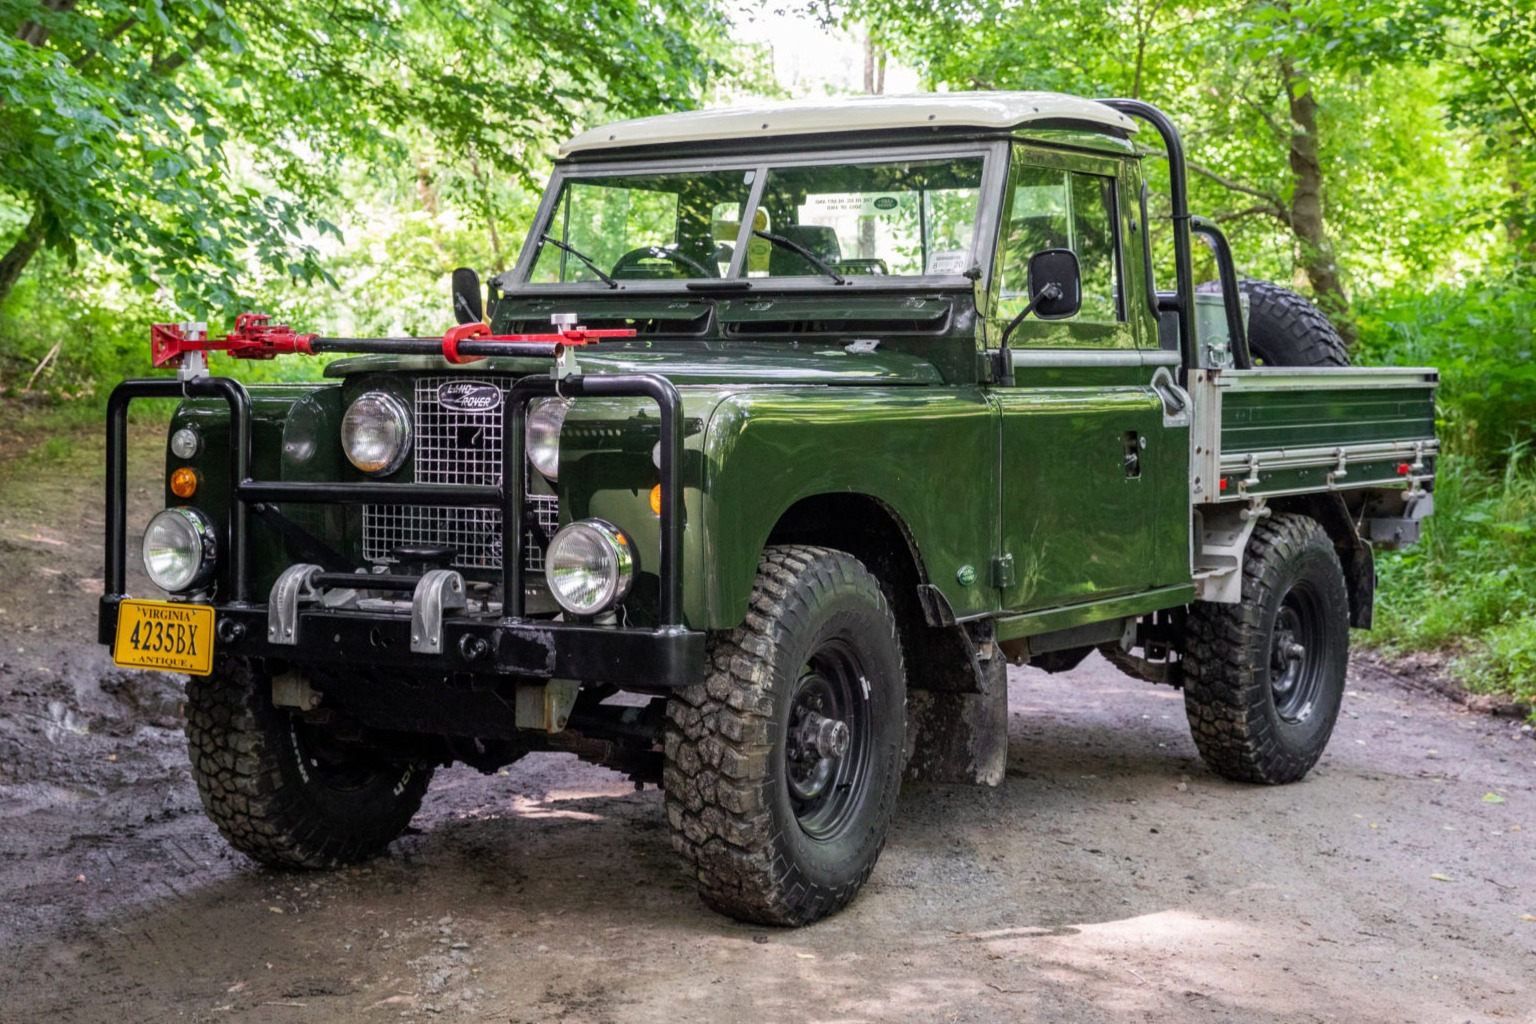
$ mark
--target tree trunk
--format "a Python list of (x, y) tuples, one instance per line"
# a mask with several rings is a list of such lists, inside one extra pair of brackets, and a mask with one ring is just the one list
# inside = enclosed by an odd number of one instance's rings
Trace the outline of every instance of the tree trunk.
[[(41, 46), (48, 38), (49, 30), (40, 23), (33, 21), (26, 21), (18, 31), (17, 36), (19, 40), (35, 46)], [(41, 5), (45, 10), (56, 13), (67, 12), (73, 10), (77, 4), (77, 0), (43, 0)]]
[(864, 93), (870, 95), (883, 94), (884, 90), (887, 56), (885, 51), (875, 45), (871, 31), (866, 29), (863, 45), (864, 56), (863, 75), (863, 85)]
[(1347, 320), (1348, 303), (1331, 241), (1327, 234), (1324, 218), (1324, 185), (1319, 153), (1316, 100), (1311, 84), (1286, 60), (1281, 67), (1288, 99), (1292, 126), (1289, 154), (1293, 183), (1290, 217), (1292, 229), (1298, 244), (1298, 265), (1310, 286), (1319, 307), (1333, 319), (1347, 342), (1353, 339), (1353, 327)]
[(417, 157), (416, 191), (420, 205), (431, 217), (436, 218), (439, 212), (438, 198), (431, 168), (427, 157), (423, 154)]
[(0, 259), (0, 303), (3, 303), (27, 265), (40, 248), (44, 239), (42, 207), (40, 203), (18, 239)]

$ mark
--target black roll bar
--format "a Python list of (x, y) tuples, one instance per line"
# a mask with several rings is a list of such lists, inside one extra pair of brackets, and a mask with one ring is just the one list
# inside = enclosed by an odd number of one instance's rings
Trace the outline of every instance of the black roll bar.
[(134, 399), (223, 397), (231, 409), (228, 515), (232, 606), (251, 605), (247, 506), (260, 503), (433, 505), (496, 508), (503, 510), (503, 618), (516, 620), (524, 616), (523, 567), (523, 440), (528, 402), (536, 396), (649, 397), (659, 405), (661, 440), (661, 532), (660, 536), (661, 632), (684, 632), (682, 589), (682, 403), (678, 390), (665, 378), (650, 374), (589, 377), (528, 376), (515, 383), (503, 409), (503, 486), (258, 481), (250, 478), (251, 436), (251, 400), (241, 383), (226, 377), (126, 379), (113, 390), (107, 406), (105, 554), (102, 630), (115, 619), (116, 606), (126, 594), (126, 468), (128, 408)]
[(1165, 145), (1170, 171), (1171, 215), (1173, 230), (1176, 281), (1174, 303), (1180, 329), (1181, 358), (1186, 371), (1198, 366), (1198, 351), (1194, 323), (1194, 288), (1192, 260), (1191, 216), (1188, 203), (1187, 167), (1181, 137), (1171, 118), (1155, 106), (1140, 100), (1124, 98), (1107, 98), (1098, 101), (1124, 114), (1146, 121), (1158, 131)]
[[(221, 377), (196, 377), (183, 381), (165, 378), (125, 380), (114, 389), (107, 404), (104, 602), (120, 600), (126, 591), (126, 492), (127, 416), (130, 403), (135, 399), (223, 397), (229, 406), (232, 424), (229, 455), (230, 495), (235, 496), (247, 480), (251, 446), (250, 403), (248, 392), (237, 380)], [(231, 501), (229, 520), (230, 562), (234, 605), (249, 604), (249, 584), (247, 536), (247, 510), (243, 501)]]
[(681, 498), (682, 424), (682, 402), (676, 387), (666, 378), (649, 374), (607, 376), (525, 377), (515, 382), (507, 399), (503, 475), (505, 491), (504, 522), (517, 522), (520, 526), (510, 535), (510, 551), (504, 541), (503, 570), (504, 616), (514, 620), (524, 615), (523, 569), (521, 516), (524, 503), (524, 485), (521, 467), (528, 404), (536, 397), (649, 397), (657, 403), (660, 414), (661, 480), (660, 537), (661, 625), (664, 630), (683, 628), (681, 556), (683, 527)]
[(1233, 358), (1233, 364), (1236, 369), (1252, 369), (1253, 363), (1241, 314), (1240, 288), (1231, 249), (1226, 237), (1214, 221), (1196, 216), (1191, 219), (1192, 230), (1206, 239), (1214, 250), (1223, 298), (1225, 315)]

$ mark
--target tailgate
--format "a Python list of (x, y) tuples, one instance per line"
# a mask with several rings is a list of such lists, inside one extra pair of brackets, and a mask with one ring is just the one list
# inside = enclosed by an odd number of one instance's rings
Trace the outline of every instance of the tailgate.
[(1196, 370), (1190, 374), (1190, 390), (1193, 403), (1191, 490), (1195, 503), (1399, 484), (1414, 485), (1433, 479), (1433, 459), (1436, 453), (1434, 397), (1439, 372), (1426, 368), (1273, 368), (1242, 370)]

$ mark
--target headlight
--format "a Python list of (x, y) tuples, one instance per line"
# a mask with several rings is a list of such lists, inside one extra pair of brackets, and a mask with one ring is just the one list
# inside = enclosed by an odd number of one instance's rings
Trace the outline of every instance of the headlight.
[(385, 475), (398, 469), (410, 450), (411, 434), (409, 413), (401, 401), (388, 393), (375, 391), (366, 393), (351, 404), (343, 418), (341, 429), (342, 446), (349, 460), (361, 471), (374, 475)]
[(167, 592), (178, 593), (201, 588), (211, 581), (214, 572), (216, 551), (215, 534), (210, 523), (200, 512), (188, 507), (176, 507), (160, 511), (150, 521), (143, 537), (143, 560), (146, 571), (154, 584)]
[(546, 578), (552, 593), (563, 608), (574, 614), (591, 615), (605, 610), (627, 597), (633, 579), (634, 553), (628, 538), (614, 526), (601, 520), (591, 519), (572, 523), (558, 531), (551, 541), (545, 554)]
[(531, 406), (525, 425), (525, 451), (530, 462), (541, 474), (551, 481), (557, 480), (559, 468), (559, 449), (560, 435), (570, 404), (569, 399), (553, 398), (543, 400)]

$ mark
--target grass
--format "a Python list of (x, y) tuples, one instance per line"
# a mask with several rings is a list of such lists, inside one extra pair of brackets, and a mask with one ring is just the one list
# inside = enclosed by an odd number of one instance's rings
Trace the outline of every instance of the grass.
[[(16, 482), (42, 474), (101, 475), (104, 465), (105, 415), (103, 404), (90, 398), (73, 400), (23, 400), (0, 397), (0, 481)], [(129, 425), (131, 438), (163, 434), (175, 404), (174, 401), (137, 402), (130, 408)]]
[(1439, 368), (1443, 379), (1437, 397), (1437, 429), (1446, 453), (1437, 466), (1434, 514), (1426, 521), (1423, 542), (1402, 552), (1379, 554), (1376, 628), (1366, 641), (1388, 652), (1434, 650), (1450, 652), (1449, 671), (1469, 691), (1505, 695), (1536, 706), (1536, 448), (1536, 280), (1528, 274), (1513, 274), (1425, 290), (1417, 284), (1371, 296), (1356, 309), (1360, 335), (1354, 361), (1377, 365), (1429, 365)]
[(1482, 469), (1471, 458), (1448, 455), (1438, 463), (1434, 514), (1426, 521), (1423, 542), (1401, 552), (1379, 554), (1376, 627), (1367, 640), (1387, 653), (1437, 649), (1456, 652), (1449, 664), (1450, 674), (1471, 692), (1512, 696), (1517, 701), (1536, 704), (1536, 465), (1525, 445), (1513, 448), (1500, 472)]

